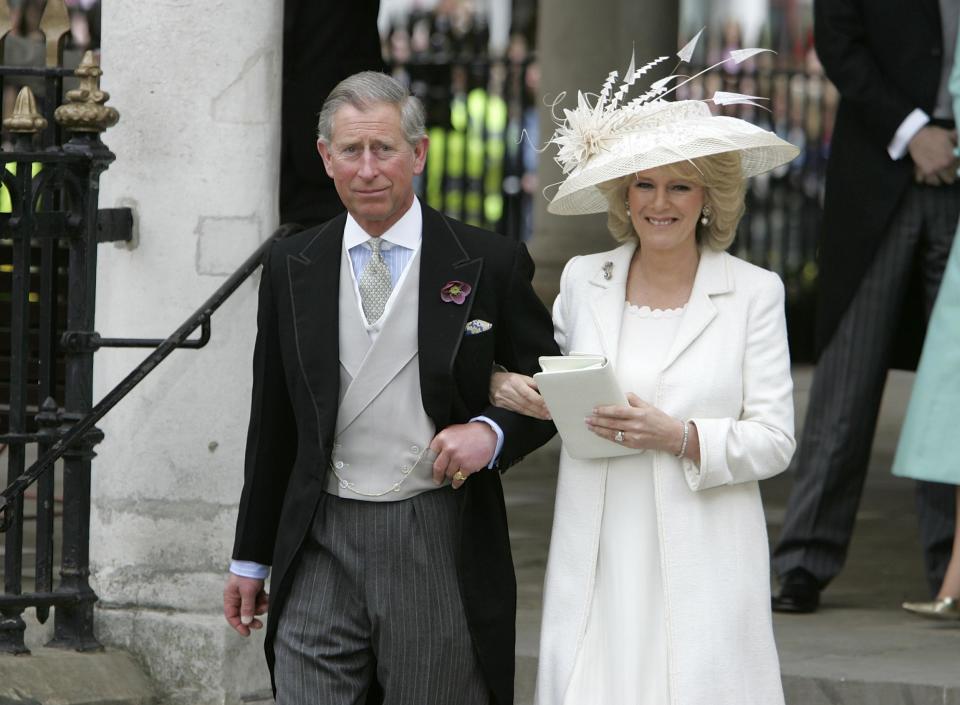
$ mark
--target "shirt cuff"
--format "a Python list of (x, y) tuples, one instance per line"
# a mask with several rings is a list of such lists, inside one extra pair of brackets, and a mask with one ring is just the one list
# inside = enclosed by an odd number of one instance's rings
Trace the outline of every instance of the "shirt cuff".
[(889, 156), (894, 160), (899, 160), (905, 156), (911, 140), (930, 120), (929, 116), (921, 109), (916, 108), (905, 118), (897, 130), (887, 148)]
[(265, 565), (250, 561), (232, 560), (229, 569), (230, 573), (243, 577), (264, 580), (269, 576), (270, 571), (270, 567)]
[(487, 424), (497, 434), (497, 442), (494, 453), (487, 467), (488, 469), (492, 469), (498, 461), (503, 446), (504, 438), (503, 431), (497, 423), (488, 417), (482, 415), (470, 419), (471, 422), (479, 421)]

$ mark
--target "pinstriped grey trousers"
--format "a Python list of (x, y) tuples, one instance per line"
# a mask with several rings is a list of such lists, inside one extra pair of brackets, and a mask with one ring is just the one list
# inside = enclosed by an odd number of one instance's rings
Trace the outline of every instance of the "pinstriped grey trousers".
[(368, 502), (323, 495), (278, 625), (275, 643), (277, 700), (280, 705), (362, 705), (374, 678), (384, 690), (384, 705), (488, 705), (491, 699), (474, 651), (457, 583), (454, 545), (458, 518), (456, 500), (450, 488), (440, 488), (398, 502)]
[[(793, 486), (787, 507), (784, 526), (773, 554), (773, 568), (780, 577), (794, 568), (805, 568), (824, 586), (842, 569), (860, 500), (893, 343), (911, 271), (918, 260), (922, 268), (927, 319), (932, 309), (960, 217), (960, 184), (939, 187), (911, 186), (878, 248), (869, 269), (835, 333), (821, 355), (815, 371)], [(928, 582), (935, 593), (943, 577), (952, 547), (955, 488), (935, 483), (917, 482), (917, 498), (921, 538), (925, 552)]]

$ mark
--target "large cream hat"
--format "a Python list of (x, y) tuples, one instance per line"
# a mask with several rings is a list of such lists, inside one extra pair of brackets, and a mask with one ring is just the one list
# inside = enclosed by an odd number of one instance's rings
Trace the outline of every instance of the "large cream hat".
[[(799, 152), (798, 148), (774, 134), (739, 118), (712, 115), (707, 102), (723, 105), (746, 103), (756, 105), (757, 97), (717, 91), (709, 101), (693, 100), (669, 101), (663, 98), (679, 86), (693, 79), (674, 75), (653, 83), (647, 92), (629, 102), (624, 101), (626, 94), (637, 78), (668, 57), (663, 57), (635, 71), (632, 62), (619, 89), (611, 96), (618, 72), (611, 72), (594, 104), (582, 93), (578, 94), (578, 108), (565, 111), (550, 142), (559, 148), (556, 157), (566, 176), (547, 208), (549, 212), (560, 215), (586, 214), (607, 211), (607, 200), (597, 185), (629, 174), (673, 163), (730, 151), (739, 151), (744, 178), (765, 172), (792, 160)], [(748, 49), (733, 52), (730, 60), (740, 62), (764, 50)], [(696, 38), (677, 55), (688, 62), (696, 43)]]

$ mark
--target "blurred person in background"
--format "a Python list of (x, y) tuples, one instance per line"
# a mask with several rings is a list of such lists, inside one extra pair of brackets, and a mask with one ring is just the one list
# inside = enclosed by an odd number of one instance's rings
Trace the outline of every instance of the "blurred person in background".
[(39, 39), (39, 25), (47, 0), (6, 0), (9, 9), (10, 33), (15, 36)]
[(65, 0), (70, 20), (71, 44), (75, 49), (98, 49), (100, 45), (100, 25), (101, 5), (100, 0)]
[(327, 221), (343, 211), (343, 206), (314, 146), (316, 135), (316, 119), (330, 90), (345, 77), (364, 70), (380, 71), (384, 67), (377, 24), (380, 0), (359, 0), (349, 3), (319, 3), (312, 0), (285, 0), (284, 12), (283, 67), (279, 204), (281, 223), (295, 222), (308, 227)]
[[(960, 248), (956, 236), (932, 314), (893, 467), (893, 474), (921, 481), (944, 483), (954, 486), (956, 506), (960, 506), (960, 445), (956, 440), (956, 418), (960, 411)], [(908, 602), (903, 604), (904, 609), (923, 616), (943, 619), (960, 620), (960, 525), (955, 521), (952, 557), (933, 601)], [(954, 114), (960, 114), (960, 51), (955, 51), (953, 67), (950, 78), (950, 91), (953, 97)]]
[[(783, 529), (773, 552), (773, 566), (782, 587), (773, 600), (774, 611), (802, 613), (817, 610), (821, 591), (843, 568), (864, 482), (888, 368), (914, 365), (960, 216), (960, 185), (954, 181), (956, 133), (947, 82), (953, 56), (960, 0), (919, 0), (908, 7), (898, 0), (815, 0), (815, 46), (827, 76), (841, 93), (827, 168), (819, 268), (817, 324), (818, 360)], [(939, 588), (951, 553), (954, 530), (954, 492), (943, 484), (917, 482), (917, 502), (928, 584), (934, 594)]]

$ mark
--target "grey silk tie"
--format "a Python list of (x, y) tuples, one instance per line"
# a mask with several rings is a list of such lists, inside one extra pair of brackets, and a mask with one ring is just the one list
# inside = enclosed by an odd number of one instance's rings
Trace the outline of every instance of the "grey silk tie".
[(379, 238), (372, 238), (368, 241), (372, 254), (359, 277), (359, 289), (361, 297), (363, 311), (368, 323), (375, 323), (382, 315), (392, 290), (392, 281), (390, 271), (381, 253), (381, 242)]

